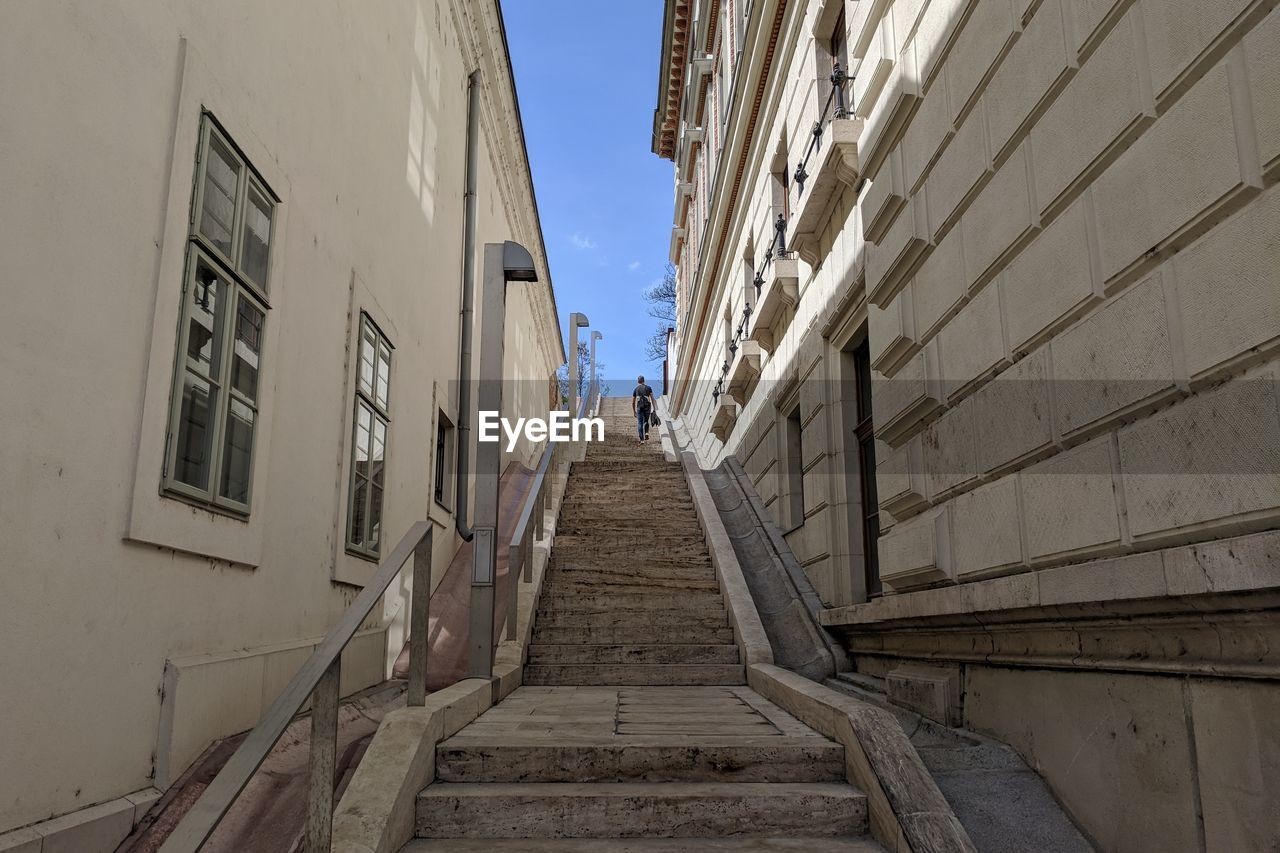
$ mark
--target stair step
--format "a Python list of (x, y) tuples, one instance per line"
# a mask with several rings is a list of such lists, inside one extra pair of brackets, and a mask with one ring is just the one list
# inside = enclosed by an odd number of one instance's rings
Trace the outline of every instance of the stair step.
[(591, 575), (585, 574), (581, 576), (567, 578), (562, 575), (549, 577), (544, 583), (543, 595), (575, 595), (592, 594), (621, 595), (660, 591), (719, 592), (719, 582), (713, 575), (706, 578), (624, 578), (617, 576)]
[(602, 570), (637, 576), (654, 575), (676, 577), (686, 575), (704, 575), (708, 569), (714, 571), (709, 553), (705, 549), (701, 554), (684, 556), (678, 559), (662, 554), (642, 555), (640, 559), (621, 563), (613, 559), (604, 560), (589, 554), (566, 553), (561, 549), (553, 549), (550, 561), (552, 569)]
[(445, 782), (708, 782), (843, 782), (846, 774), (843, 747), (820, 736), (786, 737), (775, 736), (680, 739), (653, 735), (647, 743), (637, 743), (635, 737), (622, 744), (606, 740), (545, 742), (534, 740), (494, 744), (492, 738), (468, 738), (464, 732), (439, 744), (436, 753), (436, 779)]
[(648, 628), (663, 627), (665, 633), (666, 626), (695, 626), (705, 628), (717, 628), (729, 624), (724, 609), (687, 611), (663, 610), (567, 609), (539, 610), (536, 615), (535, 624), (547, 627), (572, 628), (644, 627)]
[(528, 663), (533, 664), (604, 664), (617, 665), (650, 664), (739, 664), (738, 647), (732, 644), (584, 644), (541, 644), (534, 642), (528, 648)]
[(632, 528), (601, 531), (608, 534), (607, 539), (603, 537), (593, 528), (584, 530), (580, 528), (578, 532), (569, 533), (557, 528), (555, 548), (562, 548), (576, 545), (611, 546), (623, 545), (634, 548), (651, 548), (659, 544), (665, 549), (684, 547), (705, 550), (705, 540), (700, 530), (696, 533), (664, 532), (659, 536)]
[[(609, 842), (607, 849), (608, 853), (717, 853), (728, 851), (735, 853), (861, 853), (886, 853), (879, 844), (869, 839), (790, 837), (786, 838), (662, 838), (615, 839)], [(516, 853), (601, 853), (600, 841), (592, 839), (417, 839), (401, 848), (401, 853), (487, 853), (491, 851), (512, 851)]]
[(528, 685), (631, 686), (660, 685), (746, 685), (745, 668), (740, 664), (531, 664), (525, 664), (523, 682)]
[(717, 609), (723, 607), (722, 599), (718, 591), (703, 590), (677, 591), (655, 588), (637, 592), (627, 592), (604, 588), (597, 588), (589, 594), (543, 591), (539, 601), (539, 609), (544, 611), (561, 610), (604, 611), (627, 610), (675, 610), (696, 611), (706, 609)]
[(417, 836), (425, 838), (591, 838), (660, 837), (671, 838), (792, 835), (857, 836), (867, 831), (867, 807), (865, 795), (846, 785), (826, 783), (437, 783), (429, 786), (418, 795)]
[(557, 524), (557, 534), (561, 536), (578, 536), (616, 535), (629, 538), (644, 537), (658, 542), (669, 537), (692, 538), (703, 538), (702, 530), (696, 519), (685, 518), (681, 519), (669, 518), (634, 522), (624, 519), (605, 519), (589, 515), (576, 514), (567, 518), (562, 515)]
[[(635, 626), (599, 626), (591, 627), (550, 625), (542, 618), (535, 620), (533, 642), (541, 644), (610, 644), (621, 645), (642, 644), (655, 638), (651, 623)], [(711, 626), (700, 624), (670, 625), (662, 627), (661, 637), (671, 643), (687, 643), (720, 644), (733, 642), (733, 633), (727, 622), (723, 625)]]

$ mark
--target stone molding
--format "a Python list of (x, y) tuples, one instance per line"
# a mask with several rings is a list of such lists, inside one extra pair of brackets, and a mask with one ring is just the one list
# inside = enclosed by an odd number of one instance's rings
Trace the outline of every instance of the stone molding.
[[(695, 508), (721, 588), (721, 593), (726, 606), (743, 663), (747, 665), (758, 663), (772, 664), (774, 659), (770, 644), (726, 529), (712, 498), (694, 453), (681, 448), (679, 455)], [(665, 430), (670, 421), (664, 421)]]
[(885, 849), (899, 853), (976, 853), (975, 847), (892, 713), (832, 690), (773, 664), (754, 664), (747, 667), (749, 686), (818, 732), (842, 744), (845, 749), (847, 780), (867, 794), (872, 834)]

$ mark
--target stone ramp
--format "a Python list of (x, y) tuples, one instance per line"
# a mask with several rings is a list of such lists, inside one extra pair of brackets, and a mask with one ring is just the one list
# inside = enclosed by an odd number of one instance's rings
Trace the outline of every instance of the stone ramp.
[(431, 840), (422, 850), (744, 850), (877, 851), (881, 848), (863, 839), (868, 827), (867, 797), (845, 782), (844, 747), (820, 735), (746, 686), (640, 687), (529, 686), (520, 688), (436, 748), (436, 781), (417, 798), (417, 837)]

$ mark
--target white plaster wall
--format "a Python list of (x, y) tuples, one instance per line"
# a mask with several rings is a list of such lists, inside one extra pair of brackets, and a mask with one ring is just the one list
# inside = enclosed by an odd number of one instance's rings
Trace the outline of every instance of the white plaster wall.
[[(368, 309), (394, 343), (384, 530), (388, 549), (416, 518), (437, 518), (437, 561), (452, 554), (451, 517), (431, 501), (436, 408), (457, 414), (449, 395), (457, 363), (467, 71), (475, 64), (476, 32), (487, 41), (478, 241), (517, 239), (533, 250), (548, 280), (491, 6), (426, 0), (317, 7), (310, 3), (18, 0), (0, 9), (0, 281), (6, 301), (0, 316), (0, 463), (7, 485), (0, 500), (0, 564), (3, 568), (0, 712), (9, 733), (0, 744), (0, 831), (144, 788), (155, 771), (165, 661), (272, 649), (321, 636), (357, 592), (373, 565), (342, 553), (350, 429), (352, 317)], [(160, 470), (200, 108), (210, 109), (281, 198), (276, 226), (251, 517), (247, 523), (216, 516), (160, 496)], [(545, 381), (562, 358), (554, 304), (544, 285), (515, 285), (508, 307), (507, 362), (513, 374)], [(256, 717), (234, 701), (225, 710), (202, 709), (207, 738), (228, 734)], [(397, 648), (405, 587), (401, 584), (369, 626), (392, 625)], [(363, 642), (363, 684), (382, 677), (384, 650)], [(522, 392), (512, 404), (526, 415), (546, 410), (546, 397)], [(190, 745), (170, 757), (171, 775), (192, 758)], [(215, 705), (233, 694), (229, 687), (206, 694)]]

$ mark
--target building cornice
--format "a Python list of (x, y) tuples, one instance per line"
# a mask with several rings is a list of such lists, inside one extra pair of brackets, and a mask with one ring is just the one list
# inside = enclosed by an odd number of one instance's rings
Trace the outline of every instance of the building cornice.
[(682, 105), (690, 29), (690, 0), (666, 0), (664, 11), (662, 50), (659, 67), (657, 104), (654, 113), (651, 151), (664, 159), (674, 160)]

